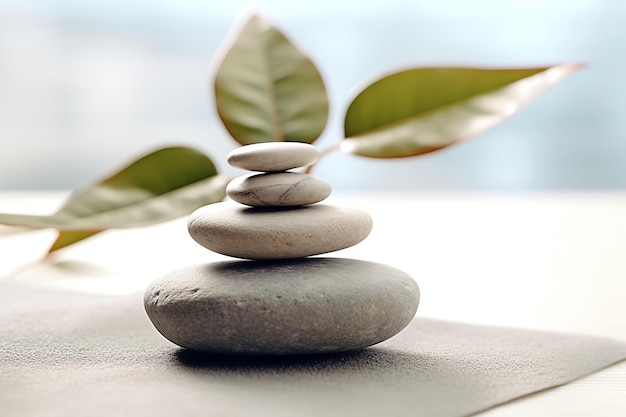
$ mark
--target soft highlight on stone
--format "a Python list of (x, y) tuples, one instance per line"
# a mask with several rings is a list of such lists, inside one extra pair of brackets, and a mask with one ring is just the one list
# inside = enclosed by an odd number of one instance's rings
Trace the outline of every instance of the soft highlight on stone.
[(174, 343), (189, 349), (213, 353), (269, 354), (296, 354), (338, 352), (364, 348), (390, 338), (408, 325), (414, 316), (419, 302), (419, 289), (414, 280), (404, 272), (383, 264), (343, 258), (306, 258), (279, 262), (245, 261), (220, 262), (193, 266), (176, 271), (152, 284), (146, 291), (144, 298), (145, 309), (150, 319), (161, 334)]
[(359, 209), (321, 204), (285, 209), (275, 208), (259, 208), (247, 207), (231, 202), (222, 202), (203, 207), (193, 212), (188, 221), (189, 233), (199, 244), (215, 252), (234, 257), (250, 259), (289, 259), (327, 253), (350, 247), (360, 242), (368, 236), (372, 227), (372, 220), (368, 213)]
[(331, 192), (331, 186), (326, 182), (312, 175), (292, 172), (279, 172), (250, 175), (236, 178), (229, 183), (226, 189), (227, 195), (233, 200), (242, 204), (258, 207), (272, 207), (299, 206), (317, 203), (327, 198)]
[(247, 145), (236, 149), (230, 152), (227, 156), (227, 160), (230, 165), (237, 168), (253, 171), (266, 172), (277, 172), (307, 166), (319, 160), (320, 156), (320, 152), (312, 145), (306, 143), (294, 142), (269, 142)]

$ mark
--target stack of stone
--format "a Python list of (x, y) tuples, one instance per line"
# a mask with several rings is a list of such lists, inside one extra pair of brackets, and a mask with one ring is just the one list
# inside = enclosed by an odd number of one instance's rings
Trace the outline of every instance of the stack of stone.
[(371, 217), (363, 210), (320, 203), (330, 195), (331, 187), (326, 182), (309, 174), (287, 171), (314, 163), (321, 157), (316, 148), (304, 143), (284, 142), (248, 145), (231, 152), (227, 160), (233, 167), (260, 172), (234, 179), (227, 187), (227, 194), (234, 202), (217, 203), (200, 208), (191, 215), (188, 224), (190, 234), (202, 246), (225, 255), (250, 260), (217, 262), (189, 267), (174, 272), (151, 285), (145, 293), (144, 303), (147, 314), (161, 334), (174, 343), (189, 349), (215, 353), (268, 354), (297, 354), (347, 351), (366, 347), (390, 338), (409, 324), (415, 314), (419, 298), (419, 288), (410, 276), (390, 266), (353, 259), (314, 257), (309, 256), (337, 251), (358, 244), (371, 232)]

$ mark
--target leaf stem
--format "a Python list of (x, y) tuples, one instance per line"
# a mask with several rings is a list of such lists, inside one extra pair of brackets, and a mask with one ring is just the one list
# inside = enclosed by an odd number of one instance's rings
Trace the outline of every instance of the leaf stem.
[(305, 169), (304, 173), (309, 174), (314, 166), (325, 157), (330, 154), (334, 152), (339, 150), (341, 143), (341, 141), (332, 145), (321, 151), (321, 154), (319, 160), (314, 163), (310, 165)]

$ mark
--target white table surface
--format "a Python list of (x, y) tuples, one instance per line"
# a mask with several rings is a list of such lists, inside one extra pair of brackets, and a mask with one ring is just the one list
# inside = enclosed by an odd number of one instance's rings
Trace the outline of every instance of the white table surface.
[[(429, 193), (406, 195), (346, 195), (333, 197), (329, 202), (356, 206), (369, 210), (374, 220), (374, 229), (368, 239), (356, 246), (331, 255), (382, 262), (406, 271), (417, 280), (422, 292), (418, 315), (472, 323), (582, 333), (626, 340), (626, 192), (579, 192), (575, 193), (509, 194), (470, 193)], [(38, 285), (62, 286), (78, 291), (117, 293), (140, 291), (153, 279), (169, 271), (189, 264), (227, 259), (221, 255), (210, 253), (193, 242), (186, 233), (185, 218), (141, 229), (110, 231), (60, 252), (46, 262), (38, 262), (56, 235), (48, 230), (1, 236), (7, 229), (0, 229), (0, 279), (20, 280)], [(626, 415), (626, 361), (564, 386), (525, 397), (481, 414), (490, 417), (513, 416), (601, 416), (614, 417)], [(66, 193), (2, 192), (0, 196), (0, 212), (47, 213), (55, 209)]]

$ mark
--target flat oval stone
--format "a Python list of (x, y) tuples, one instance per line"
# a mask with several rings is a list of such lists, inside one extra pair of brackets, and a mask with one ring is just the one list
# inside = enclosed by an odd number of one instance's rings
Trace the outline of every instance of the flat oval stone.
[(303, 354), (347, 351), (367, 347), (392, 337), (409, 324), (416, 312), (419, 300), (419, 289), (414, 280), (404, 272), (382, 264), (344, 258), (306, 258), (286, 261), (237, 261), (212, 263), (193, 266), (176, 271), (150, 285), (144, 294), (144, 304), (148, 317), (163, 336), (178, 345), (188, 349), (213, 353), (269, 354)]
[(320, 204), (291, 208), (272, 208), (248, 207), (232, 202), (221, 202), (202, 207), (193, 212), (188, 220), (188, 230), (193, 239), (201, 245), (213, 251), (230, 256), (249, 259), (285, 259), (303, 257), (336, 251), (352, 246), (362, 241), (371, 232), (372, 220), (368, 213), (359, 209)]
[(332, 188), (328, 183), (317, 177), (307, 174), (291, 172), (279, 172), (250, 175), (236, 178), (229, 183), (226, 189), (227, 195), (233, 200), (246, 205), (258, 207), (277, 206), (299, 206), (317, 203), (325, 199), (330, 195)]
[(307, 166), (319, 160), (320, 156), (320, 152), (313, 146), (309, 144), (297, 142), (268, 142), (243, 146), (232, 151), (227, 156), (227, 160), (230, 165), (234, 167), (252, 171), (269, 172), (277, 172)]

